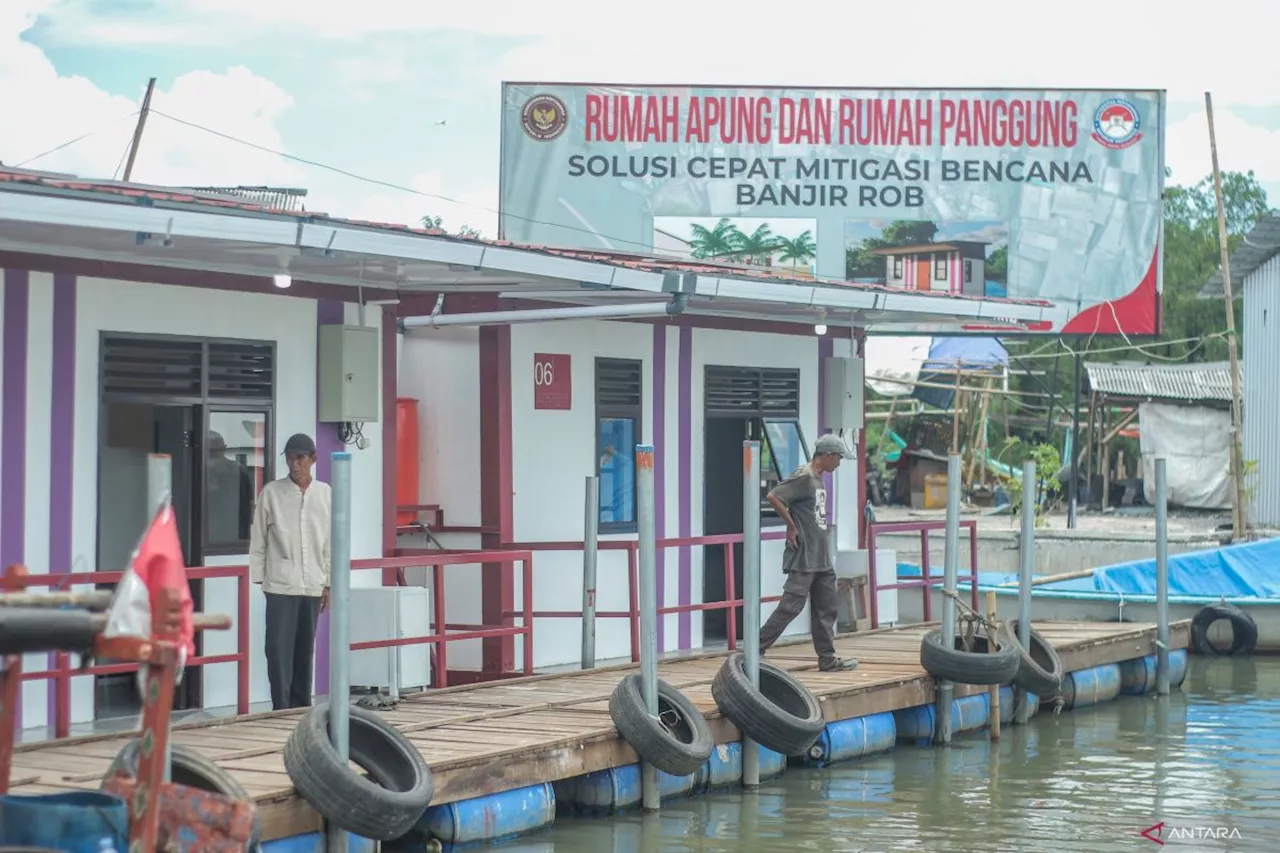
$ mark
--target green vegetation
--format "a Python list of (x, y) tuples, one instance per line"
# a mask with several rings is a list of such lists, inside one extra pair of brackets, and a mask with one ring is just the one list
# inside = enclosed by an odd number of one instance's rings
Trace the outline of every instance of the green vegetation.
[(783, 263), (796, 266), (806, 266), (816, 257), (816, 245), (811, 231), (807, 230), (793, 238), (786, 238), (774, 234), (767, 222), (749, 233), (742, 232), (729, 218), (721, 218), (712, 229), (696, 223), (690, 226), (690, 244), (694, 258), (760, 265), (765, 265), (775, 256)]

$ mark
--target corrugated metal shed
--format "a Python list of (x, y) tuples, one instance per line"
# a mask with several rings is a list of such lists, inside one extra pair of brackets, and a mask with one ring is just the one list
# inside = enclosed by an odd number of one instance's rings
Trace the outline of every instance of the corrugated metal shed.
[[(1280, 253), (1280, 212), (1274, 212), (1261, 218), (1229, 258), (1234, 298), (1240, 298), (1246, 278), (1270, 259)], [(1222, 298), (1223, 292), (1221, 268), (1220, 267), (1198, 292), (1200, 298)]]
[[(1115, 363), (1084, 363), (1089, 385), (1094, 391), (1112, 396), (1142, 399), (1194, 402), (1217, 402), (1229, 404), (1231, 399), (1231, 382), (1228, 362), (1181, 364), (1148, 364), (1119, 362)], [(1242, 385), (1244, 372), (1241, 364), (1241, 379)]]
[[(1250, 525), (1280, 529), (1280, 381), (1272, 380), (1245, 385), (1243, 407), (1243, 449), (1246, 466), (1246, 492), (1248, 497)], [(1246, 309), (1243, 314), (1243, 357), (1259, 375), (1276, 377), (1280, 370), (1280, 255), (1263, 264), (1250, 274), (1243, 289)]]

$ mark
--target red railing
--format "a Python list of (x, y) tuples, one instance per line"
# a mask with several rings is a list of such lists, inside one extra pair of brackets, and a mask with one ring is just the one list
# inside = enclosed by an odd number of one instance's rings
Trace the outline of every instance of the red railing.
[[(736, 650), (739, 641), (736, 609), (746, 602), (736, 592), (734, 545), (743, 542), (743, 533), (660, 539), (655, 543), (658, 550), (687, 547), (722, 546), (724, 555), (723, 567), (725, 590), (725, 600), (694, 604), (662, 606), (657, 610), (659, 617), (674, 614), (726, 610), (726, 639), (729, 650)], [(598, 540), (598, 551), (626, 551), (628, 555), (628, 611), (596, 611), (596, 618), (627, 618), (630, 622), (631, 661), (638, 662), (640, 649), (639, 632), (638, 561), (638, 540)], [(506, 543), (505, 547), (538, 552), (582, 552), (585, 543), (572, 541)], [(532, 618), (583, 618), (583, 610), (533, 611)], [(785, 539), (785, 531), (763, 532), (761, 540), (770, 541)], [(781, 595), (761, 598), (762, 604), (780, 601)]]
[[(929, 531), (945, 530), (947, 524), (941, 521), (931, 522), (875, 522), (867, 525), (866, 537), (868, 556), (867, 610), (873, 630), (879, 627), (878, 600), (878, 591), (921, 588), (923, 597), (922, 614), (924, 622), (932, 621), (931, 588), (942, 583), (941, 578), (935, 581), (931, 576), (929, 548)], [(921, 580), (902, 581), (898, 579), (896, 564), (892, 568), (895, 583), (880, 584), (878, 580), (878, 568), (876, 558), (876, 534), (919, 532), (921, 545)], [(977, 521), (971, 519), (959, 521), (959, 527), (969, 531), (970, 563), (970, 574), (957, 576), (957, 582), (970, 581), (971, 606), (978, 611), (978, 593), (977, 572), (978, 560)]]
[[(533, 675), (533, 556), (529, 550), (502, 550), (498, 551), (445, 552), (431, 551), (426, 555), (358, 560), (352, 560), (352, 571), (395, 570), (423, 567), (432, 568), (435, 585), (432, 606), (436, 633), (426, 636), (352, 643), (351, 651), (428, 643), (435, 647), (437, 664), (433, 669), (433, 687), (448, 686), (446, 644), (470, 640), (523, 636), (523, 673)], [(502, 626), (452, 626), (445, 622), (444, 568), (448, 566), (521, 562), (522, 568), (523, 610), (505, 613)], [(238, 581), (236, 616), (237, 651), (229, 654), (192, 656), (186, 667), (232, 663), (237, 665), (237, 714), (250, 713), (250, 654), (256, 652), (250, 644), (250, 583), (248, 566), (193, 567), (186, 570), (190, 580), (234, 578)], [(54, 733), (57, 738), (69, 736), (71, 723), (70, 684), (73, 677), (137, 671), (136, 663), (102, 664), (72, 669), (70, 652), (56, 652), (52, 669), (23, 671), (23, 681), (54, 681)], [(62, 590), (75, 585), (119, 583), (124, 573), (120, 571), (25, 575), (26, 586)], [(459, 633), (449, 633), (456, 627), (467, 628)], [(522, 624), (512, 624), (512, 618), (521, 618)]]

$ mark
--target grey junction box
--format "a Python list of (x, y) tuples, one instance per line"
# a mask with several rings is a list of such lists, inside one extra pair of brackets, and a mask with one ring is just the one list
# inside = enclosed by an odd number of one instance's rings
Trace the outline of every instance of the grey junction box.
[(826, 428), (836, 432), (861, 429), (864, 424), (863, 417), (865, 370), (864, 359), (856, 357), (831, 357), (824, 360), (825, 386), (822, 390), (825, 404)]
[(375, 423), (379, 421), (381, 407), (380, 358), (380, 333), (378, 328), (355, 325), (330, 324), (319, 326), (318, 401), (318, 420), (325, 423)]

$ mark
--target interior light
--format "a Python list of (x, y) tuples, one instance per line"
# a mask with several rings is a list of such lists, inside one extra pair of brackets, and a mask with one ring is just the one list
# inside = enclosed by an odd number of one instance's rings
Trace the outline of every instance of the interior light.
[(827, 327), (825, 323), (819, 323), (814, 325), (814, 331), (816, 335), (821, 336), (827, 334)]
[(290, 287), (292, 282), (291, 274), (281, 272), (274, 275), (273, 280), (275, 287), (282, 289), (286, 289)]

